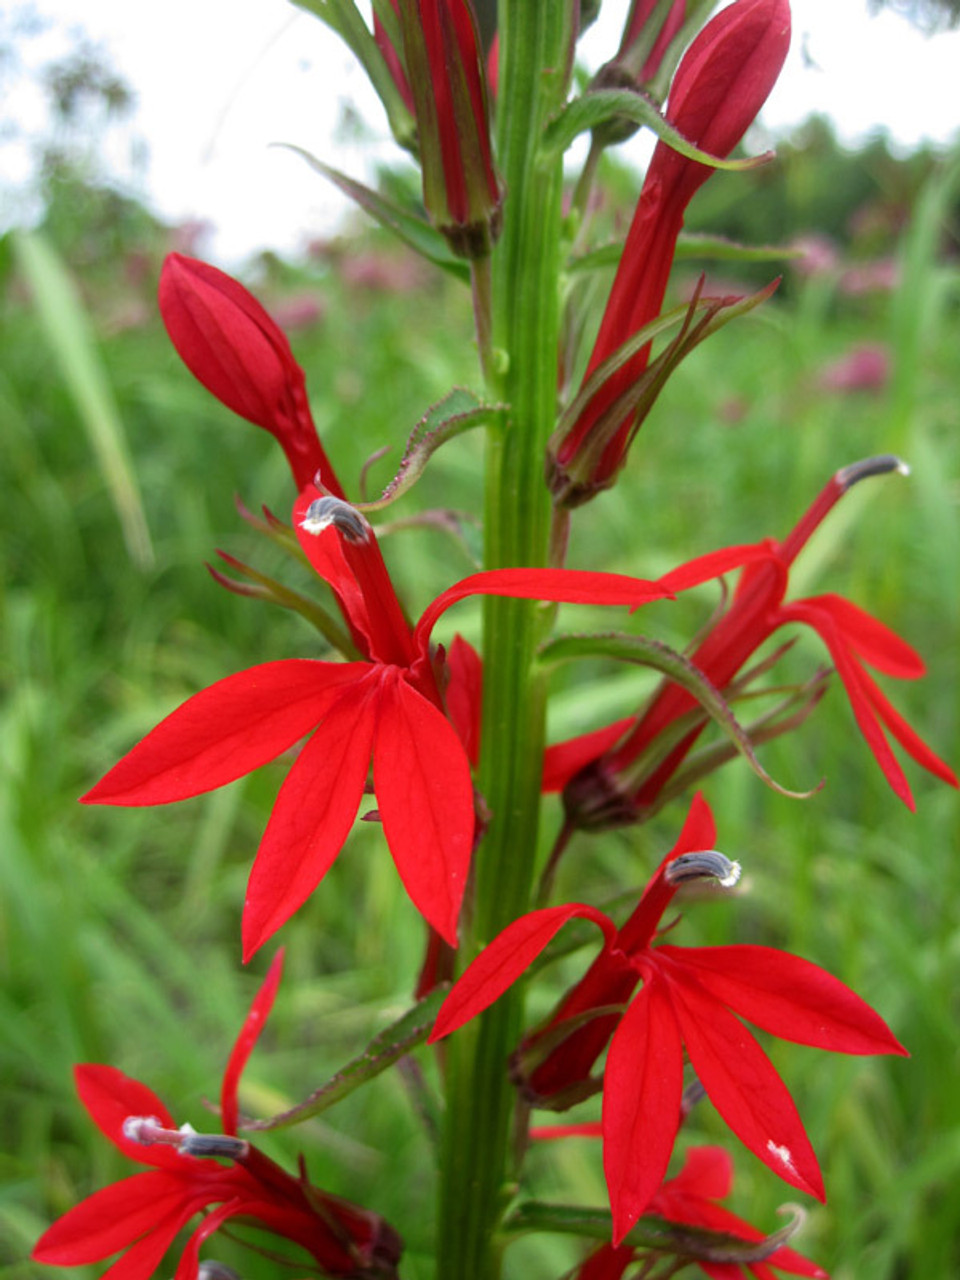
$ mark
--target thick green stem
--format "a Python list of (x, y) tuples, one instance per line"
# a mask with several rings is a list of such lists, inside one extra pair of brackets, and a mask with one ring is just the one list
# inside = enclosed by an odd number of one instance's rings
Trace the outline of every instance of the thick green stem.
[[(506, 186), (503, 234), (493, 256), (493, 343), (506, 357), (499, 393), (511, 407), (489, 441), (485, 507), (486, 567), (544, 565), (548, 554), (550, 503), (544, 479), (545, 445), (555, 423), (559, 319), (558, 276), (562, 183), (561, 158), (542, 159), (537, 145), (544, 121), (564, 101), (574, 0), (501, 0), (498, 163)], [(492, 819), (476, 856), (474, 912), (460, 951), (464, 962), (512, 920), (531, 907), (537, 847), (545, 694), (541, 676), (534, 674), (534, 650), (544, 624), (541, 606), (527, 602), (489, 599), (484, 614), (484, 699), (480, 786)], [(515, 1093), (507, 1077), (508, 1058), (521, 1031), (522, 997), (515, 989), (450, 1041), (447, 1062), (447, 1110), (441, 1156), (437, 1271), (447, 1280), (492, 1280), (501, 1273), (497, 1229), (508, 1197), (510, 1135)]]

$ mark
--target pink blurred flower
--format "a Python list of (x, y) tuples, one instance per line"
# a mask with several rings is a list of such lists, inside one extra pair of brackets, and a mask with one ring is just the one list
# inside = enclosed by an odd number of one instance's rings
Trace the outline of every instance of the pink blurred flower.
[(271, 316), (281, 328), (287, 331), (313, 328), (325, 319), (327, 312), (327, 307), (324, 301), (319, 295), (311, 293), (300, 293), (281, 300), (269, 309)]
[(833, 240), (822, 234), (814, 232), (796, 238), (793, 242), (793, 248), (800, 252), (800, 256), (792, 262), (793, 269), (801, 276), (814, 278), (835, 271), (838, 267), (840, 259), (838, 248)]
[(849, 296), (860, 296), (866, 294), (882, 292), (891, 292), (899, 286), (901, 275), (899, 265), (894, 258), (877, 259), (851, 267), (842, 274), (840, 281), (840, 291)]
[(823, 368), (817, 378), (817, 385), (820, 390), (843, 393), (862, 391), (878, 391), (886, 386), (890, 378), (891, 360), (889, 349), (883, 343), (857, 345), (845, 355)]

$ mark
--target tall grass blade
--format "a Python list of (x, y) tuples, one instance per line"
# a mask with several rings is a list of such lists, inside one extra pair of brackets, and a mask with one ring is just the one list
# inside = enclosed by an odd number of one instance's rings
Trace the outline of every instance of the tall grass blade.
[(21, 273), (28, 282), (47, 341), (85, 429), (104, 482), (117, 513), (130, 560), (142, 570), (154, 563), (154, 552), (139, 489), (135, 477), (121, 419), (96, 342), (89, 319), (66, 266), (49, 242), (40, 233), (18, 233), (14, 240)]

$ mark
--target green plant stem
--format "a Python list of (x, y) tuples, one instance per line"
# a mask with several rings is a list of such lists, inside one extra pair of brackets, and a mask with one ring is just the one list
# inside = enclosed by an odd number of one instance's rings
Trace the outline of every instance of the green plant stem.
[(479, 360), (485, 383), (488, 388), (493, 384), (493, 364), (491, 348), (491, 327), (492, 311), (491, 288), (491, 267), (489, 255), (470, 262), (471, 284)]
[[(565, 96), (571, 3), (567, 0), (505, 0), (498, 15), (501, 41), (498, 160), (507, 191), (502, 238), (493, 256), (493, 343), (507, 359), (499, 389), (510, 408), (489, 438), (485, 502), (486, 568), (546, 564), (551, 505), (544, 480), (545, 445), (555, 422), (559, 317), (558, 276), (562, 183), (561, 157), (541, 158), (537, 145), (544, 122)], [(474, 911), (460, 946), (463, 963), (531, 904), (537, 845), (545, 699), (543, 676), (535, 673), (534, 652), (546, 616), (535, 603), (489, 599), (484, 612), (484, 697), (480, 787), (492, 817), (476, 856)], [(506, 1205), (514, 1092), (507, 1075), (508, 1059), (520, 1032), (523, 996), (515, 989), (451, 1040), (448, 1051), (445, 1131), (441, 1147), (437, 1268), (446, 1280), (492, 1280), (501, 1273), (497, 1228)]]

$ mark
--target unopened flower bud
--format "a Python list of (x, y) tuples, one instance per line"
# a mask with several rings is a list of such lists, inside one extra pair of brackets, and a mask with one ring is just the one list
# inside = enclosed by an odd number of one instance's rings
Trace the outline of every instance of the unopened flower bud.
[(270, 432), (282, 447), (299, 490), (313, 481), (318, 472), (326, 489), (341, 497), (342, 490), (319, 440), (308, 403), (303, 372), (295, 359), (285, 335), (257, 300), (233, 278), (209, 264), (177, 254), (169, 254), (160, 276), (159, 305), (167, 331), (182, 360), (207, 390), (238, 415)]
[(414, 101), (423, 178), (423, 200), (429, 216), (459, 256), (475, 258), (487, 255), (500, 231), (502, 191), (493, 160), (489, 129), (487, 85), (477, 23), (469, 0), (395, 0), (402, 33), (407, 78)]
[[(736, 0), (711, 20), (683, 56), (670, 89), (666, 117), (687, 140), (712, 155), (724, 158), (736, 146), (766, 100), (786, 57), (790, 35), (789, 0)], [(655, 149), (584, 379), (584, 383), (627, 342), (660, 314), (687, 205), (713, 170), (660, 142)], [(549, 444), (547, 469), (553, 494), (572, 495), (572, 505), (611, 485), (624, 461), (634, 431), (635, 409), (621, 417), (615, 406), (647, 368), (651, 348), (648, 343), (603, 380), (562, 434), (555, 433)]]

